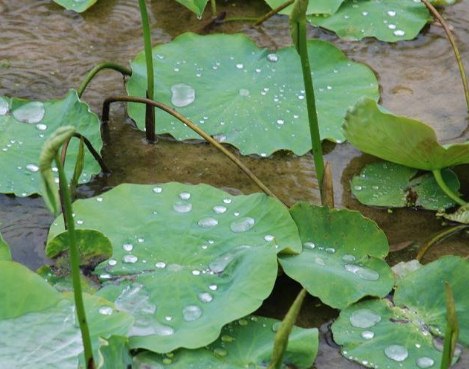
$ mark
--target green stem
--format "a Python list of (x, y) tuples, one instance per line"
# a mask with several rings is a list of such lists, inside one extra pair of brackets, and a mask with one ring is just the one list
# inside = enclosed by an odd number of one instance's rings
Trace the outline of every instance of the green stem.
[(87, 369), (94, 369), (95, 367), (89, 329), (87, 322), (83, 299), (80, 275), (80, 270), (79, 266), (80, 262), (80, 257), (76, 241), (71, 198), (63, 166), (58, 154), (55, 156), (55, 162), (58, 169), (59, 179), (59, 186), (61, 194), (61, 199), (63, 199), (64, 219), (69, 237), (70, 257), (71, 270), (75, 305), (84, 348), (84, 354)]
[(211, 0), (211, 5), (212, 15), (215, 17), (217, 14), (216, 0)]
[(463, 200), (446, 185), (442, 176), (440, 168), (432, 172), (437, 183), (444, 193), (451, 199), (456, 203), (461, 206), (466, 205), (466, 202)]
[(273, 16), (277, 14), (282, 10), (290, 5), (294, 3), (295, 0), (289, 0), (287, 1), (276, 8), (272, 9), (272, 10), (263, 16), (259, 17), (256, 21), (254, 25), (257, 26), (258, 26)]
[(468, 82), (466, 76), (463, 62), (455, 40), (451, 32), (451, 31), (446, 22), (433, 5), (427, 0), (421, 0), (429, 10), (438, 20), (442, 26), (452, 47), (453, 51), (455, 55), (459, 70), (464, 90), (467, 108), (469, 112), (469, 89)]
[(440, 369), (447, 369), (451, 366), (453, 359), (456, 346), (459, 335), (459, 326), (457, 318), (455, 302), (451, 286), (448, 282), (445, 282), (446, 308), (446, 317), (447, 323), (444, 340), (444, 346), (442, 356), (442, 360), (440, 365)]
[(432, 246), (452, 235), (457, 233), (469, 227), (469, 225), (458, 225), (460, 226), (455, 226), (448, 229), (446, 229), (440, 232), (433, 236), (430, 240), (420, 247), (416, 257), (416, 260), (421, 261), (424, 256), (431, 246)]
[(308, 114), (313, 156), (317, 178), (321, 195), (323, 197), (324, 162), (321, 143), (317, 113), (316, 109), (315, 98), (312, 75), (311, 74), (311, 69), (309, 61), (307, 45), (307, 39), (306, 22), (298, 22), (298, 52), (300, 56), (306, 97), (307, 108)]
[(131, 69), (128, 68), (115, 63), (109, 62), (104, 62), (97, 65), (89, 71), (83, 82), (80, 85), (77, 90), (78, 97), (82, 98), (81, 97), (88, 85), (95, 76), (101, 71), (106, 69), (110, 69), (119, 72), (124, 76), (130, 76), (132, 73)]

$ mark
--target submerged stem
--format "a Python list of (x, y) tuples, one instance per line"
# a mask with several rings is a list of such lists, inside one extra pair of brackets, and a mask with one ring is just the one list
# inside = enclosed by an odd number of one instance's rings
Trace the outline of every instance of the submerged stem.
[(455, 226), (448, 229), (446, 229), (440, 232), (433, 236), (430, 240), (420, 247), (416, 257), (416, 260), (421, 261), (424, 256), (430, 247), (459, 232), (469, 227), (469, 225), (458, 225), (460, 226)]
[(443, 178), (440, 169), (436, 169), (438, 170), (433, 170), (432, 172), (437, 183), (444, 193), (451, 199), (456, 203), (461, 206), (466, 205), (466, 202), (463, 200), (455, 193), (448, 187)]
[(63, 215), (66, 226), (69, 239), (70, 257), (71, 270), (73, 287), (75, 306), (83, 343), (85, 360), (87, 369), (94, 369), (95, 367), (89, 329), (87, 322), (83, 299), (80, 275), (80, 270), (79, 266), (80, 262), (80, 257), (76, 241), (71, 197), (65, 174), (64, 168), (60, 159), (59, 155), (56, 155), (55, 160), (59, 176), (59, 186), (63, 202), (62, 206), (64, 211)]
[(110, 104), (117, 101), (141, 103), (154, 106), (168, 113), (177, 119), (191, 129), (221, 152), (237, 165), (260, 189), (268, 195), (278, 199), (272, 191), (248, 168), (233, 154), (217, 141), (199, 127), (174, 109), (162, 103), (139, 97), (123, 96), (109, 97), (103, 102), (102, 121), (107, 124), (109, 118)]
[(444, 19), (439, 13), (433, 5), (427, 0), (421, 0), (429, 10), (438, 20), (442, 26), (452, 47), (453, 51), (455, 55), (459, 70), (464, 90), (467, 109), (469, 112), (469, 88), (467, 78), (465, 72), (463, 61), (457, 46), (456, 41), (453, 36), (449, 27)]
[(115, 63), (109, 62), (105, 62), (98, 64), (90, 70), (85, 78), (78, 88), (77, 90), (78, 98), (82, 96), (85, 90), (93, 78), (101, 71), (106, 69), (110, 69), (119, 72), (124, 76), (130, 76), (132, 73), (131, 69), (128, 68)]

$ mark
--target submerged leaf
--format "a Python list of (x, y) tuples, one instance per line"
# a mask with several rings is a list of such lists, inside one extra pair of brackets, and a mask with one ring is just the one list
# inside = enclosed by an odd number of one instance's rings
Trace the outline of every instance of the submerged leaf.
[[(282, 48), (275, 52), (259, 48), (245, 35), (228, 35), (220, 34), (205, 36), (186, 33), (167, 44), (156, 46), (153, 50), (156, 74), (156, 100), (175, 107), (177, 111), (187, 117), (220, 142), (228, 143), (238, 147), (242, 154), (256, 154), (267, 156), (278, 150), (290, 150), (299, 155), (306, 154), (311, 148), (304, 87), (299, 58), (294, 47)], [(341, 127), (347, 109), (364, 95), (377, 100), (379, 95), (376, 77), (368, 66), (350, 61), (343, 53), (330, 43), (312, 39), (308, 44), (309, 57), (313, 69), (315, 92), (321, 138), (341, 142), (344, 138)], [(169, 133), (178, 140), (201, 139), (198, 135), (165, 112), (159, 112), (157, 129), (159, 134)], [(140, 53), (132, 63), (132, 75), (127, 84), (128, 95), (145, 97), (146, 85), (146, 68), (144, 54)], [(145, 126), (145, 107), (141, 104), (130, 103), (129, 114), (142, 130)]]
[(469, 163), (469, 143), (447, 145), (443, 146), (438, 143), (434, 130), (420, 121), (401, 116), (397, 116), (385, 111), (374, 100), (363, 98), (347, 113), (344, 129), (345, 136), (353, 146), (364, 152), (388, 161), (400, 164), (408, 167), (431, 171), (462, 164)]
[(380, 40), (390, 42), (394, 42), (414, 39), (427, 22), (431, 20), (430, 14), (424, 4), (419, 1), (409, 0), (346, 0), (337, 12), (329, 16), (310, 16), (309, 19), (314, 26), (319, 26), (334, 32), (341, 38), (349, 40), (360, 40), (365, 37), (374, 37)]
[(6, 261), (11, 260), (11, 253), (8, 245), (0, 234), (0, 261)]
[[(197, 348), (206, 345), (217, 338), (223, 325), (253, 312), (271, 292), (277, 275), (277, 253), (288, 248), (296, 252), (302, 250), (297, 228), (284, 204), (262, 194), (235, 196), (206, 185), (193, 186), (174, 183), (159, 185), (120, 185), (96, 198), (77, 200), (74, 205), (76, 227), (95, 228), (108, 236), (113, 245), (113, 258), (98, 265), (95, 271), (104, 285), (98, 294), (116, 302), (118, 308), (129, 312), (137, 319), (130, 332), (130, 348), (147, 348), (156, 352), (168, 352), (180, 347)], [(63, 230), (63, 221), (57, 218), (57, 224), (50, 229), (50, 239)]]
[[(274, 319), (252, 316), (243, 318), (227, 325), (223, 328), (219, 338), (209, 346), (195, 350), (188, 350), (182, 349), (167, 355), (160, 355), (149, 353), (143, 353), (136, 356), (134, 361), (135, 369), (162, 368), (170, 364), (172, 369), (202, 368), (233, 369), (266, 368), (271, 359), (273, 345), (275, 333), (278, 328), (280, 321)], [(302, 369), (310, 368), (316, 356), (318, 348), (318, 332), (316, 328), (308, 329), (294, 327), (288, 341), (288, 346), (283, 361), (287, 367)]]
[(367, 295), (376, 296), (384, 296), (391, 290), (394, 281), (391, 270), (383, 259), (388, 254), (388, 244), (385, 235), (373, 221), (365, 218), (359, 213), (355, 211), (331, 209), (313, 206), (305, 203), (300, 203), (291, 208), (291, 214), (297, 224), (303, 244), (303, 252), (295, 256), (282, 256), (278, 259), (286, 274), (303, 285), (309, 293), (320, 298), (325, 304), (337, 308), (343, 308)]
[[(359, 175), (353, 178), (351, 184), (352, 194), (363, 204), (371, 206), (398, 207), (412, 207), (417, 206), (432, 210), (436, 210), (445, 209), (456, 205), (441, 189), (436, 182), (433, 175), (429, 173), (417, 176), (419, 170), (388, 162), (377, 162), (366, 165)], [(444, 169), (442, 174), (446, 184), (456, 193), (459, 188), (459, 182), (455, 173), (448, 169)]]

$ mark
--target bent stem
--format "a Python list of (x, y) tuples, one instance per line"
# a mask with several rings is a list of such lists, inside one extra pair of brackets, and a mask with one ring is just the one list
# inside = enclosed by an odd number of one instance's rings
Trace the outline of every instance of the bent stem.
[(306, 291), (303, 287), (300, 292), (289, 309), (285, 317), (281, 323), (274, 340), (274, 344), (271, 362), (268, 367), (268, 369), (280, 369), (282, 364), (282, 360), (285, 352), (287, 348), (289, 336), (300, 312), (302, 304), (306, 295)]
[(302, 67), (302, 71), (305, 89), (307, 108), (312, 146), (312, 150), (319, 187), (320, 188), (321, 198), (324, 198), (323, 192), (324, 164), (318, 120), (315, 101), (315, 97), (307, 46), (306, 10), (308, 4), (308, 0), (296, 0), (294, 7), (291, 14), (290, 23), (290, 30), (293, 42), (300, 57)]
[(295, 0), (289, 0), (287, 1), (276, 8), (273, 9), (269, 12), (257, 19), (254, 25), (257, 26), (261, 25), (264, 22), (269, 19), (273, 16), (277, 14), (282, 10), (295, 2)]
[(115, 63), (109, 62), (104, 62), (97, 65), (89, 71), (85, 78), (78, 88), (77, 91), (78, 97), (81, 98), (85, 90), (91, 81), (100, 71), (108, 69), (116, 71), (122, 73), (123, 77), (132, 75), (132, 70), (128, 68)]
[(278, 199), (272, 191), (248, 168), (234, 155), (208, 134), (188, 119), (170, 107), (162, 103), (139, 97), (121, 96), (107, 98), (103, 103), (102, 118), (103, 123), (106, 124), (109, 120), (110, 104), (114, 102), (131, 102), (147, 104), (160, 109), (170, 114), (195, 132), (225, 155), (241, 169), (262, 191), (268, 195)]
[(436, 244), (453, 235), (469, 227), (468, 225), (458, 225), (460, 226), (455, 226), (437, 233), (437, 234), (433, 236), (430, 240), (420, 247), (416, 257), (416, 260), (421, 261), (424, 256), (429, 249), (431, 247)]
[(436, 169), (438, 170), (433, 170), (432, 172), (437, 183), (444, 193), (451, 199), (456, 203), (462, 206), (467, 204), (464, 200), (463, 200), (446, 185), (448, 184), (445, 183), (441, 173), (441, 169)]
[(469, 89), (468, 82), (466, 76), (463, 62), (455, 40), (446, 22), (433, 5), (427, 0), (421, 0), (429, 10), (438, 20), (442, 26), (452, 47), (453, 51), (455, 55), (459, 70), (464, 90), (467, 108), (469, 112)]
[[(146, 97), (151, 100), (154, 100), (154, 72), (152, 52), (150, 27), (145, 0), (139, 0), (139, 5), (141, 16), (144, 44), (144, 48), (147, 73), (147, 88)], [(153, 143), (156, 141), (155, 130), (155, 115), (154, 108), (147, 105), (145, 117), (146, 133), (146, 138), (148, 142)]]

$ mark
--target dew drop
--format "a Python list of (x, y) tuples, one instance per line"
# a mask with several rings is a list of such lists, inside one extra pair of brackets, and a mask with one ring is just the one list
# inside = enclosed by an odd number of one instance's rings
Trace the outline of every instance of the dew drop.
[(117, 264), (117, 260), (113, 259), (109, 259), (108, 261), (108, 265), (113, 266), (115, 266)]
[(396, 11), (392, 10), (388, 10), (387, 12), (388, 16), (394, 17), (395, 15), (396, 17)]
[(241, 70), (242, 68), (243, 70), (244, 66), (242, 63), (238, 63), (237, 65), (236, 63), (236, 68)]
[(101, 197), (97, 197), (96, 200), (98, 202), (102, 202), (103, 200), (103, 198)]
[(312, 242), (305, 242), (304, 244), (303, 242), (303, 247), (307, 249), (315, 249), (316, 245)]
[(222, 357), (226, 357), (228, 353), (226, 349), (219, 347), (217, 348), (215, 348), (213, 352), (215, 356)]
[(271, 53), (267, 55), (267, 60), (270, 62), (277, 62), (279, 60), (278, 55), (274, 53)]
[(216, 291), (218, 288), (219, 287), (215, 284), (211, 284), (210, 286), (209, 284), (209, 289), (213, 291)]
[(249, 230), (255, 225), (255, 221), (253, 218), (249, 217), (244, 217), (232, 222), (230, 226), (230, 228), (233, 232), (238, 233), (245, 232)]
[(408, 357), (408, 353), (407, 349), (403, 346), (399, 345), (391, 345), (387, 347), (386, 347), (384, 351), (386, 356), (391, 359), (399, 362), (403, 361)]
[(172, 327), (164, 325), (157, 325), (155, 328), (155, 333), (160, 336), (169, 336), (173, 334), (174, 334), (174, 330)]
[(230, 204), (232, 201), (232, 199), (228, 198), (226, 198), (222, 201), (226, 204)]
[(275, 237), (274, 236), (269, 234), (270, 235), (265, 235), (264, 238), (265, 241), (270, 242), (274, 241)]
[(192, 273), (192, 275), (197, 276), (201, 274), (201, 271), (199, 270), (193, 270)]
[(354, 188), (356, 191), (361, 191), (362, 190), (362, 186), (358, 185), (355, 185)]
[(160, 187), (154, 187), (153, 190), (154, 193), (160, 193), (162, 192), (162, 188)]
[(9, 109), (9, 102), (5, 99), (2, 97), (0, 97), (0, 116), (6, 115), (8, 113)]
[(213, 207), (213, 211), (217, 214), (222, 214), (226, 212), (227, 208), (224, 206), (218, 205), (220, 206), (215, 206)]
[(188, 192), (182, 192), (179, 194), (179, 198), (182, 200), (189, 200), (191, 198), (191, 194)]
[(389, 29), (393, 30), (397, 28), (398, 27), (394, 24), (389, 24), (388, 27)]
[(99, 277), (100, 279), (105, 280), (111, 279), (112, 276), (110, 274), (106, 273), (102, 274)]
[(214, 218), (210, 217), (206, 217), (206, 218), (201, 219), (198, 221), (198, 225), (203, 228), (211, 228), (216, 226), (217, 224), (218, 226), (218, 220), (217, 220)]
[(368, 14), (368, 12), (367, 11), (363, 11), (362, 14), (363, 16), (367, 16)]
[(205, 292), (204, 293), (200, 293), (198, 296), (199, 300), (204, 303), (208, 303), (212, 301), (213, 300), (213, 296), (209, 293)]
[(192, 209), (192, 204), (187, 202), (176, 202), (173, 206), (173, 208), (176, 212), (181, 213), (187, 213), (191, 211)]
[(198, 319), (202, 316), (202, 311), (198, 306), (194, 305), (189, 305), (183, 308), (183, 316), (185, 321), (194, 321)]
[(392, 33), (396, 36), (401, 37), (405, 35), (405, 31), (401, 30), (396, 30)]
[(284, 120), (280, 119), (279, 119), (275, 122), (279, 125), (283, 125), (285, 123)]
[(114, 312), (113, 311), (112, 307), (106, 306), (104, 306), (99, 308), (99, 313), (103, 315), (110, 315)]
[(367, 340), (369, 340), (373, 338), (374, 336), (374, 332), (370, 331), (364, 331), (361, 333), (361, 337)]
[(186, 84), (180, 83), (181, 84), (176, 84), (171, 87), (171, 91), (172, 95), (171, 98), (171, 102), (174, 106), (179, 107), (184, 107), (189, 105), (195, 101), (195, 89), (191, 86)]
[(333, 248), (329, 248), (331, 247), (327, 248), (324, 250), (328, 253), (333, 254), (337, 251)]
[(155, 267), (159, 269), (164, 269), (166, 267), (166, 263), (161, 261), (156, 263), (155, 262)]
[(344, 266), (345, 270), (352, 273), (365, 280), (375, 281), (379, 279), (379, 273), (371, 269), (353, 264), (345, 264)]
[(342, 260), (346, 262), (354, 262), (356, 259), (354, 255), (348, 254), (346, 254), (342, 256)]
[(227, 335), (222, 335), (221, 337), (221, 341), (223, 342), (230, 343), (236, 340), (235, 339), (235, 338), (231, 336)]
[(315, 257), (315, 260), (314, 258), (315, 263), (319, 265), (324, 266), (326, 265), (323, 259), (319, 257)]
[(134, 264), (135, 263), (139, 260), (138, 259), (135, 255), (127, 254), (129, 255), (124, 255), (124, 257), (122, 259), (123, 262), (126, 263)]
[(239, 95), (245, 97), (250, 96), (250, 91), (247, 89), (242, 88), (240, 89), (239, 90)]
[(418, 367), (423, 369), (432, 367), (434, 365), (434, 361), (432, 358), (426, 357), (421, 357), (416, 360), (416, 363)]
[(44, 118), (45, 112), (44, 104), (41, 102), (29, 102), (15, 109), (12, 113), (15, 119), (19, 121), (24, 123), (35, 124), (40, 122)]
[(38, 172), (39, 168), (37, 165), (33, 164), (28, 164), (27, 166), (26, 164), (26, 169), (30, 171), (31, 172)]
[(129, 243), (125, 243), (127, 244), (123, 244), (123, 246), (122, 246), (125, 251), (129, 252), (133, 250), (133, 245)]
[(368, 309), (360, 309), (353, 312), (350, 317), (350, 322), (353, 327), (360, 328), (369, 328), (375, 325), (381, 321), (381, 316)]
[(222, 273), (235, 257), (235, 255), (230, 253), (229, 253), (219, 257), (213, 261), (209, 264), (209, 267), (212, 272), (217, 274)]
[(40, 123), (41, 124), (37, 124), (36, 127), (39, 131), (43, 131), (47, 130), (47, 125)]

